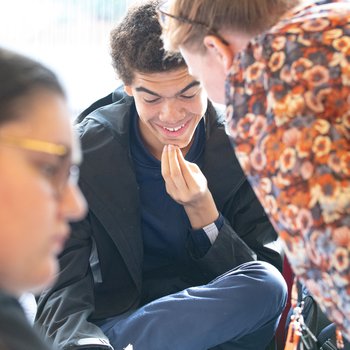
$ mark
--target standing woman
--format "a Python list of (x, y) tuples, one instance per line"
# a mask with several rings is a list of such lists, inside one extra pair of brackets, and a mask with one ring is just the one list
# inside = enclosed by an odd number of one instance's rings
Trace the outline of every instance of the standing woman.
[(61, 86), (52, 72), (38, 63), (20, 55), (0, 48), (0, 350), (39, 350), (48, 349), (28, 323), (17, 299), (25, 291), (37, 290), (52, 283), (58, 269), (56, 256), (60, 252), (69, 233), (69, 221), (81, 219), (86, 209), (85, 201), (77, 186), (78, 164), (80, 160), (80, 152), (74, 139), (64, 93)]
[[(343, 331), (346, 338), (350, 340), (350, 100), (350, 2), (345, 0), (306, 0), (283, 15), (277, 24), (263, 34), (250, 41), (256, 32), (256, 23), (251, 16), (262, 11), (261, 1), (227, 0), (194, 0), (190, 2), (183, 0), (173, 0), (160, 9), (160, 17), (163, 23), (165, 42), (168, 49), (180, 49), (191, 71), (204, 85), (209, 95), (214, 101), (227, 104), (228, 129), (234, 140), (235, 151), (245, 172), (265, 210), (284, 243), (285, 250), (295, 274), (302, 280), (323, 310)], [(280, 3), (288, 4), (288, 0), (270, 0), (270, 11)], [(224, 85), (226, 80), (226, 102)]]

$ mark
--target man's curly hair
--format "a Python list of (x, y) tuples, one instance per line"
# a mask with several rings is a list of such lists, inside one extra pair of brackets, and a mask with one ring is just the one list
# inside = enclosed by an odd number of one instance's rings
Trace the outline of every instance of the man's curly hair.
[(152, 0), (130, 7), (126, 15), (116, 27), (112, 30), (110, 38), (112, 64), (119, 77), (125, 85), (130, 85), (133, 81), (135, 72), (148, 73), (152, 73), (168, 71), (186, 66), (185, 62), (180, 53), (169, 53), (163, 50), (163, 43), (161, 39), (161, 27), (159, 23), (156, 9), (159, 3), (159, 0)]

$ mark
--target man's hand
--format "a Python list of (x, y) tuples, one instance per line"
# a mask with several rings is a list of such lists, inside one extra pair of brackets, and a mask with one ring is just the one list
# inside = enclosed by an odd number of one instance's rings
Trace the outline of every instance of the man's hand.
[(218, 218), (219, 214), (212, 196), (207, 186), (207, 180), (197, 165), (185, 160), (180, 149), (176, 146), (170, 145), (166, 145), (163, 150), (161, 161), (162, 176), (164, 177), (167, 193), (177, 202), (183, 205), (191, 223), (192, 229), (199, 229), (213, 222)]

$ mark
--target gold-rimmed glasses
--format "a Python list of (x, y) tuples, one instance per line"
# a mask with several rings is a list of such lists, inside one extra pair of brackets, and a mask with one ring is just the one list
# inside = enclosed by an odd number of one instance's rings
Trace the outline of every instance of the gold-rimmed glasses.
[(51, 161), (45, 160), (38, 162), (38, 166), (41, 172), (51, 183), (57, 198), (61, 197), (64, 190), (68, 183), (77, 184), (79, 177), (79, 168), (77, 164), (72, 164), (71, 157), (71, 152), (69, 148), (62, 144), (54, 143), (36, 139), (7, 136), (0, 135), (0, 144), (24, 150), (43, 154), (56, 157), (56, 159)]
[(169, 26), (168, 27), (168, 23), (169, 19), (173, 19), (180, 22), (196, 26), (200, 26), (204, 28), (207, 32), (207, 34), (212, 34), (220, 39), (225, 45), (229, 45), (229, 43), (219, 34), (218, 30), (207, 24), (203, 22), (194, 20), (181, 16), (177, 16), (170, 13), (169, 12), (169, 4), (171, 0), (165, 0), (167, 1), (163, 1), (157, 6), (158, 18), (160, 23), (163, 28), (167, 30)]

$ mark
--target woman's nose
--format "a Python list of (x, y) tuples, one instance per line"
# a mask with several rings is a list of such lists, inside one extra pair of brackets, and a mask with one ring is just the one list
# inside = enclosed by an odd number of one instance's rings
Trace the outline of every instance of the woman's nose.
[(61, 206), (62, 214), (67, 221), (77, 221), (83, 218), (87, 211), (87, 203), (78, 185), (73, 183), (68, 183), (64, 194), (62, 198)]

